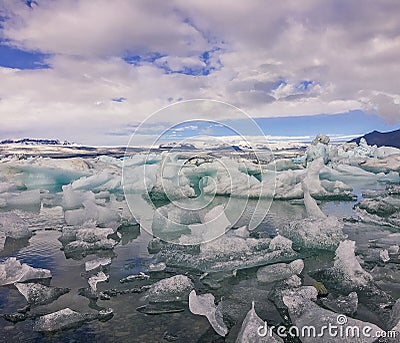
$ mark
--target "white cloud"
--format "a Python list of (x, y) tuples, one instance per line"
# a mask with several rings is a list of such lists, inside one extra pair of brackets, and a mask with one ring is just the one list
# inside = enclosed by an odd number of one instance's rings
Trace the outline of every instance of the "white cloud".
[[(0, 69), (0, 112), (2, 116), (2, 132), (12, 133), (21, 132), (98, 143), (110, 137), (103, 134), (140, 121), (172, 101), (196, 98), (204, 98), (225, 101), (241, 108), (254, 117), (309, 115), (323, 113), (336, 113), (357, 109), (376, 112), (392, 122), (400, 121), (399, 67), (400, 53), (400, 4), (396, 1), (375, 1), (355, 2), (331, 0), (322, 2), (315, 0), (274, 2), (252, 1), (240, 2), (224, 1), (130, 1), (82, 0), (38, 1), (40, 5), (30, 9), (21, 2), (6, 0), (0, 6), (0, 15), (6, 17), (0, 35), (12, 45), (25, 50), (47, 52), (50, 69), (24, 70)], [(166, 64), (171, 71), (190, 70), (207, 70), (209, 74), (195, 76), (178, 73), (166, 74), (164, 68)], [(128, 55), (144, 56), (137, 64), (129, 64), (122, 58)], [(170, 114), (172, 120), (185, 119), (185, 114)], [(298, 85), (307, 80), (312, 82), (306, 89)], [(120, 96), (127, 100), (120, 103), (111, 100)], [(205, 51), (209, 51), (208, 57), (201, 57)], [(155, 61), (148, 60), (157, 52)], [(127, 139), (116, 136), (112, 139)]]

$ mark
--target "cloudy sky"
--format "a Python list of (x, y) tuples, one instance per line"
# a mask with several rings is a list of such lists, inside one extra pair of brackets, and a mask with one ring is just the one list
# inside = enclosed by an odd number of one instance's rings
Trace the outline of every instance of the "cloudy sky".
[[(284, 135), (286, 129), (289, 135), (303, 135), (327, 125), (326, 132), (340, 134), (362, 133), (374, 128), (388, 130), (400, 127), (400, 4), (399, 0), (363, 1), (331, 0), (273, 1), (223, 1), (83, 0), (0, 0), (0, 138), (31, 137), (61, 138), (88, 144), (124, 144), (135, 127), (152, 113), (174, 102), (198, 98), (219, 100), (239, 107), (263, 125), (267, 134)], [(229, 114), (218, 113), (216, 119), (224, 121)], [(170, 119), (166, 116), (162, 124), (166, 125)]]

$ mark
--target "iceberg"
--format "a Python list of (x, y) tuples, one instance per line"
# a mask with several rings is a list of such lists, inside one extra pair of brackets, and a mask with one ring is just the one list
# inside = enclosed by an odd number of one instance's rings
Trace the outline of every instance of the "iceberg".
[(189, 308), (192, 313), (197, 315), (201, 315), (206, 317), (213, 328), (219, 335), (224, 337), (228, 334), (228, 329), (226, 325), (223, 320), (223, 316), (219, 308), (215, 305), (214, 301), (215, 299), (213, 295), (209, 293), (200, 295), (197, 295), (195, 290), (192, 290), (189, 295)]
[(41, 279), (46, 279), (51, 278), (51, 273), (49, 270), (40, 268), (35, 268), (28, 265), (19, 261), (15, 257), (11, 257), (7, 259), (7, 260), (0, 264), (0, 286), (12, 284), (19, 282)]

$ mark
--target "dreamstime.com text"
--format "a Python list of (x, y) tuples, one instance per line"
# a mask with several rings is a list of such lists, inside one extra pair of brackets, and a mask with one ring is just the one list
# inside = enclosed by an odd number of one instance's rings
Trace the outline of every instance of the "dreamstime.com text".
[(288, 327), (284, 326), (268, 326), (267, 322), (264, 322), (264, 325), (258, 328), (258, 335), (262, 337), (272, 336), (274, 332), (278, 336), (282, 338), (290, 337), (309, 338), (313, 338), (326, 336), (342, 338), (397, 338), (397, 332), (393, 330), (388, 331), (378, 330), (374, 330), (374, 328), (368, 325), (361, 326), (351, 325), (348, 324), (348, 318), (344, 315), (337, 315), (336, 324), (329, 323), (320, 327), (309, 325), (301, 327), (293, 326)]

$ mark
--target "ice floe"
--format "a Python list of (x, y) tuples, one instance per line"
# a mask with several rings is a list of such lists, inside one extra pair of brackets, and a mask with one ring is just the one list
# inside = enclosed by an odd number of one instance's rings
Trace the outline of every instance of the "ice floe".
[(51, 278), (51, 273), (49, 270), (40, 268), (35, 268), (28, 265), (19, 261), (14, 257), (10, 257), (2, 263), (0, 263), (0, 286), (21, 282), (40, 279), (46, 279)]

